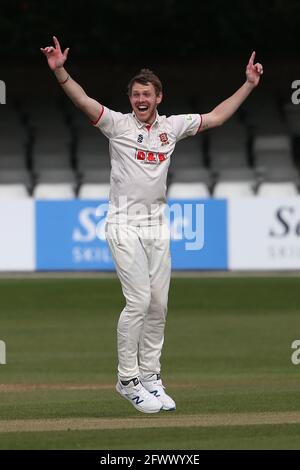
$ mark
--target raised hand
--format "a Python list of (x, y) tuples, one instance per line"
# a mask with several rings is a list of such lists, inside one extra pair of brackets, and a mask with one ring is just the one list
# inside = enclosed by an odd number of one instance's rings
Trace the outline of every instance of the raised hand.
[(63, 66), (67, 58), (69, 50), (69, 48), (66, 48), (62, 53), (61, 48), (58, 39), (54, 36), (53, 35), (53, 40), (55, 47), (51, 46), (43, 48), (39, 48), (46, 57), (48, 62), (48, 64), (51, 70), (54, 70)]
[(254, 63), (255, 56), (256, 52), (254, 50), (250, 58), (246, 68), (246, 73), (247, 81), (254, 86), (257, 86), (260, 80), (260, 78), (263, 73), (263, 68), (262, 64), (258, 63)]

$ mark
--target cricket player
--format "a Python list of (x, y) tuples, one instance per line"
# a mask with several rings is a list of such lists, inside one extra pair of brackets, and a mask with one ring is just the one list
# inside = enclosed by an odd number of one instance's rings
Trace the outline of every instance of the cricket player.
[(168, 117), (159, 115), (157, 109), (163, 98), (161, 81), (151, 70), (143, 69), (129, 81), (128, 94), (132, 112), (127, 114), (113, 111), (89, 96), (64, 68), (69, 48), (62, 52), (58, 39), (53, 37), (54, 45), (41, 49), (64, 92), (72, 101), (109, 140), (111, 168), (109, 207), (106, 225), (106, 235), (116, 266), (126, 304), (120, 315), (117, 329), (118, 351), (118, 378), (115, 390), (138, 410), (145, 413), (155, 413), (161, 410), (171, 411), (177, 409), (174, 400), (166, 393), (162, 381), (160, 359), (163, 343), (171, 269), (168, 226), (164, 216), (166, 200), (166, 179), (171, 157), (177, 141), (222, 124), (229, 119), (258, 84), (263, 71), (262, 64), (254, 63), (255, 51), (251, 55), (246, 70), (246, 79), (243, 85), (230, 97), (206, 114), (175, 115)]

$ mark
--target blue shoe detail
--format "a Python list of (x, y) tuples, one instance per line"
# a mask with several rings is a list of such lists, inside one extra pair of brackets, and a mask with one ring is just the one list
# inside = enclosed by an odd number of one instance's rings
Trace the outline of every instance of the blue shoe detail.
[(137, 397), (132, 398), (132, 401), (135, 401), (136, 405), (138, 405), (144, 401), (142, 398), (141, 400), (139, 396), (135, 396)]

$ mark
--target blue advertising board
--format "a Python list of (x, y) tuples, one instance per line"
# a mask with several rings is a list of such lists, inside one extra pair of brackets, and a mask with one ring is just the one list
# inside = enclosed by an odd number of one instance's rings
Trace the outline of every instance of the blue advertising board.
[[(227, 200), (168, 200), (168, 206), (172, 209), (169, 217), (171, 233), (171, 247), (172, 269), (191, 270), (226, 270), (228, 266), (227, 241)], [(175, 206), (179, 206), (179, 210)]]
[(108, 205), (106, 200), (100, 201), (90, 201), (77, 200), (73, 201), (36, 201), (36, 270), (113, 270), (114, 266), (110, 251), (106, 242), (104, 230), (106, 213)]
[[(75, 200), (71, 201), (36, 201), (36, 270), (94, 270), (109, 271), (114, 270), (114, 265), (109, 248), (105, 240), (105, 221), (108, 205), (107, 200), (95, 201)], [(226, 270), (228, 266), (227, 245), (227, 202), (223, 200), (169, 200), (167, 209), (170, 222), (172, 269), (187, 270)]]

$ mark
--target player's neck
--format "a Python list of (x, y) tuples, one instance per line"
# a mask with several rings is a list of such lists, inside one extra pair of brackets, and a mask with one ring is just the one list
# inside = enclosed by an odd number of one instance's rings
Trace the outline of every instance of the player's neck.
[(145, 124), (146, 126), (150, 126), (150, 128), (155, 121), (156, 121), (157, 115), (157, 111), (156, 109), (152, 116), (150, 116), (150, 117)]

